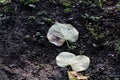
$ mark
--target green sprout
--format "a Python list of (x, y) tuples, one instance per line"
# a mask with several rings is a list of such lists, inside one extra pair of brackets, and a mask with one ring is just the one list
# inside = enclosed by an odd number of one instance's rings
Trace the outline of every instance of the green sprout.
[(98, 5), (101, 9), (103, 6), (103, 0), (98, 0)]
[(98, 34), (93, 27), (95, 26), (98, 27), (98, 24), (94, 25), (91, 24), (91, 23), (87, 23), (89, 24), (86, 24), (86, 27), (93, 39), (94, 37), (95, 40), (99, 40), (104, 38), (105, 37), (104, 33)]
[(64, 2), (63, 5), (68, 8), (69, 7), (72, 5), (68, 2)]
[(71, 9), (70, 11), (70, 8), (67, 8), (65, 9), (64, 10), (65, 13), (70, 13)]
[(117, 54), (120, 54), (120, 40), (115, 40), (113, 41), (107, 41), (102, 45), (107, 46), (111, 48), (115, 48), (114, 49)]
[(120, 11), (120, 3), (119, 1), (116, 5), (118, 11), (119, 9)]
[(43, 18), (44, 21), (50, 23), (52, 22), (52, 19), (50, 18)]
[(0, 0), (0, 3), (3, 3), (7, 0)]
[(28, 19), (31, 20), (35, 20), (37, 18), (34, 16), (29, 16)]
[(6, 4), (12, 1), (10, 0), (0, 0), (0, 4)]
[(118, 39), (116, 42), (115, 40), (114, 47), (115, 45), (115, 50), (117, 54), (120, 54), (120, 41)]

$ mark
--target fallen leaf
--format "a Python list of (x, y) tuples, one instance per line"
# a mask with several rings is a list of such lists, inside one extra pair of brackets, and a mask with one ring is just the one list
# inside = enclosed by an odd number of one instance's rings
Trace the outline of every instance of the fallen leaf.
[(68, 71), (68, 74), (69, 80), (88, 80), (88, 76), (83, 76), (82, 74), (72, 71)]
[(62, 46), (65, 41), (66, 40), (72, 42), (76, 42), (78, 39), (79, 32), (70, 24), (63, 24), (58, 22), (54, 22), (56, 23), (52, 26), (50, 28), (47, 34), (47, 39), (48, 37), (49, 42), (55, 44), (57, 46)]
[(90, 59), (86, 56), (84, 55), (81, 55), (73, 57), (69, 60), (69, 65), (71, 66), (73, 71), (83, 71), (87, 69), (90, 63)]
[(69, 62), (70, 59), (75, 56), (74, 54), (67, 52), (61, 52), (56, 58), (56, 62), (58, 66), (63, 67), (64, 67), (68, 66)]
[(90, 60), (87, 56), (83, 55), (76, 56), (73, 54), (69, 52), (62, 52), (56, 57), (56, 61), (57, 65), (61, 67), (65, 67), (69, 65), (71, 66), (73, 71), (83, 71), (87, 69), (90, 63)]

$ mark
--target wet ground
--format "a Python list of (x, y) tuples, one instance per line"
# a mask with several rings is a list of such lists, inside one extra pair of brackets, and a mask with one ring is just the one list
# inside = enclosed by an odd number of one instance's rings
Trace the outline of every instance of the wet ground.
[[(88, 4), (84, 2), (74, 3), (69, 7), (70, 11), (66, 12), (65, 10), (66, 8), (65, 6), (60, 4), (56, 4), (46, 0), (42, 0), (35, 4), (35, 8), (28, 7), (21, 4), (17, 1), (13, 0), (12, 2), (6, 5), (2, 6), (1, 5), (0, 18), (0, 80), (68, 80), (67, 72), (68, 68), (62, 68), (56, 65), (55, 61), (55, 57), (61, 52), (66, 51), (72, 52), (78, 55), (81, 53), (88, 56), (91, 60), (91, 62), (89, 68), (85, 71), (81, 73), (83, 73), (89, 76), (90, 76), (90, 80), (119, 80), (120, 78), (120, 54), (115, 51), (115, 47), (114, 46), (111, 42), (118, 40), (119, 42), (120, 36), (120, 10), (116, 7), (117, 1), (113, 1), (105, 0), (109, 2), (104, 2), (104, 5), (102, 9), (99, 7), (94, 3), (90, 3)], [(46, 37), (49, 28), (53, 25), (55, 21), (57, 21), (63, 23), (69, 23), (73, 25), (79, 32), (79, 40), (75, 43), (70, 43), (71, 46), (75, 46), (74, 50), (67, 47), (66, 43), (61, 47), (57, 47), (49, 42)]]

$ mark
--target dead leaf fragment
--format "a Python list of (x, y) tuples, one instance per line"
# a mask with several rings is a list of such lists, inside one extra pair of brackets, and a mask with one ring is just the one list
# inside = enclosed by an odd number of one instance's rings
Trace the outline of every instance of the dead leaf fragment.
[(88, 76), (84, 76), (81, 74), (74, 71), (68, 71), (68, 74), (69, 80), (88, 80)]

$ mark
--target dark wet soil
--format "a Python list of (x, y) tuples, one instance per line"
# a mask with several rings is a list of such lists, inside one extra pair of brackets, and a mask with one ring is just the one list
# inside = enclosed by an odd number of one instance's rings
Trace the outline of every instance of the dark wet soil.
[[(95, 3), (90, 4), (82, 3), (75, 3), (70, 6), (70, 11), (71, 12), (67, 13), (63, 10), (67, 7), (59, 4), (50, 3), (52, 2), (46, 0), (42, 0), (35, 4), (36, 8), (31, 8), (23, 5), (18, 2), (17, 0), (13, 0), (12, 2), (6, 5), (2, 6), (1, 5), (0, 14), (0, 80), (68, 80), (67, 72), (68, 68), (62, 68), (56, 65), (55, 60), (55, 58), (60, 52), (67, 51), (75, 53), (77, 55), (79, 55), (81, 51), (91, 59), (91, 62), (89, 68), (85, 71), (83, 73), (89, 76), (90, 76), (90, 80), (119, 80), (120, 78), (120, 54), (116, 53), (116, 52), (113, 47), (108, 46), (104, 45), (106, 42), (109, 42), (120, 39), (120, 12), (116, 7), (117, 1), (111, 0), (112, 3), (105, 2), (104, 5), (103, 9), (102, 9), (95, 5), (92, 5)], [(66, 43), (61, 47), (57, 47), (49, 42), (46, 37), (49, 28), (53, 25), (55, 21), (57, 21), (63, 23), (69, 23), (73, 25), (79, 32), (80, 33), (79, 38), (79, 40), (75, 43), (70, 44), (74, 46), (77, 48), (73, 49), (69, 49), (66, 44)], [(102, 17), (98, 20), (94, 20), (91, 16), (97, 17), (101, 16)], [(85, 14), (89, 14), (89, 17), (86, 17)], [(52, 20), (52, 21), (45, 20), (48, 19), (48, 18)], [(92, 33), (91, 29), (95, 29)], [(91, 27), (87, 26), (91, 24)], [(37, 33), (41, 33), (38, 36)], [(105, 0), (108, 1), (110, 0)]]

